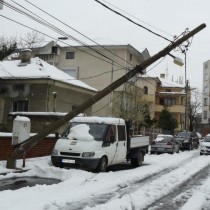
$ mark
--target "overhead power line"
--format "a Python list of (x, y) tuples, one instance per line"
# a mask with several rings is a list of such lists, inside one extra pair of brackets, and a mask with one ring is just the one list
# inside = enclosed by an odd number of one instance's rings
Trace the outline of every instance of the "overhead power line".
[(144, 29), (153, 34), (166, 40), (172, 43), (172, 41), (161, 35), (157, 33), (156, 33), (142, 25), (138, 23), (137, 23), (124, 15), (117, 11), (111, 8), (105, 4), (97, 0), (95, 0), (96, 2), (100, 4), (104, 7), (118, 15), (126, 19), (130, 22), (131, 22), (136, 25)]
[(175, 36), (171, 34), (156, 27), (140, 19), (129, 13), (124, 10), (123, 10), (115, 5), (110, 3), (111, 2), (109, 2), (105, 0), (103, 0), (104, 2), (108, 4), (122, 12), (136, 19), (149, 26), (157, 30), (170, 36), (174, 37)]
[[(11, 1), (19, 6), (29, 12), (35, 16), (39, 18), (39, 20), (38, 20), (29, 14), (28, 14), (24, 12), (24, 16), (25, 15), (37, 22), (51, 29), (64, 36), (77, 42), (83, 46), (84, 46), (90, 49), (103, 57), (104, 57), (114, 62), (119, 65), (119, 66), (124, 67), (124, 66), (115, 61), (114, 61), (112, 57), (111, 58), (101, 53), (97, 50), (76, 38), (66, 33), (58, 28), (54, 25), (45, 20), (36, 14), (32, 12), (26, 8), (12, 0)], [(36, 8), (53, 18), (71, 29), (88, 39), (96, 44), (107, 51), (112, 54), (112, 56), (114, 55), (124, 61), (126, 60), (124, 59), (118, 55), (108, 49), (91, 39), (86, 36), (77, 30), (70, 26), (65, 23), (52, 15), (48, 13), (42, 9), (26, 0), (26, 2), (27, 2)], [(132, 66), (133, 66), (131, 63), (127, 62), (129, 64)], [(41, 20), (42, 22), (38, 21)]]

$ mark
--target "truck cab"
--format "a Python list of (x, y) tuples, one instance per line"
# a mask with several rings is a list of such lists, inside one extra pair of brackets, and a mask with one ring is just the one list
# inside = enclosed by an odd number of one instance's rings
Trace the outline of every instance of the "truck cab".
[(72, 119), (60, 138), (57, 141), (53, 150), (51, 157), (52, 164), (56, 166), (63, 167), (79, 166), (80, 168), (84, 168), (90, 170), (105, 171), (107, 166), (123, 162), (126, 158), (127, 152), (127, 134), (126, 125), (124, 120), (120, 118), (98, 117), (76, 117)]

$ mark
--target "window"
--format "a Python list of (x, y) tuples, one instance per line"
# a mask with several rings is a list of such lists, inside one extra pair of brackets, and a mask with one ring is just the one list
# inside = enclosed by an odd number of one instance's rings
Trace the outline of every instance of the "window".
[(166, 89), (166, 92), (171, 92), (171, 89)]
[(126, 139), (125, 130), (125, 126), (121, 125), (118, 125), (118, 140), (121, 141), (125, 141)]
[(132, 54), (130, 54), (130, 61), (132, 61)]
[(23, 85), (25, 84), (14, 84), (13, 86), (13, 90), (16, 91), (24, 91), (25, 86)]
[(206, 85), (204, 88), (204, 92), (206, 95), (208, 91), (208, 87)]
[(144, 86), (143, 90), (144, 88), (144, 94), (148, 94), (148, 87), (146, 86)]
[(207, 98), (204, 98), (204, 106), (207, 106)]
[(64, 72), (69, 75), (77, 79), (78, 79), (78, 69), (76, 68), (72, 68), (68, 69), (63, 69)]
[(204, 77), (205, 80), (208, 80), (209, 76), (208, 78), (208, 74), (205, 74)]
[(73, 52), (66, 52), (66, 59), (74, 59), (75, 57), (75, 53)]
[(116, 127), (114, 125), (110, 125), (110, 126), (108, 130), (105, 138), (105, 142), (110, 142), (111, 139), (115, 138), (116, 140)]
[(205, 69), (209, 68), (208, 67), (208, 63), (205, 63), (204, 66)]
[(160, 105), (165, 105), (169, 106), (176, 105), (176, 98), (160, 98)]
[(207, 119), (207, 111), (204, 111), (203, 114), (203, 119)]
[(28, 111), (28, 100), (15, 100), (17, 101), (13, 101), (13, 112), (22, 111)]

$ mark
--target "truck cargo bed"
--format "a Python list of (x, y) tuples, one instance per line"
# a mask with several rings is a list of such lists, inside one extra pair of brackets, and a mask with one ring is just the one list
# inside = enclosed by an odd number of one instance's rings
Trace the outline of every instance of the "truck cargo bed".
[(130, 145), (130, 150), (131, 148), (135, 148), (149, 146), (149, 136), (133, 136), (132, 138), (131, 136)]

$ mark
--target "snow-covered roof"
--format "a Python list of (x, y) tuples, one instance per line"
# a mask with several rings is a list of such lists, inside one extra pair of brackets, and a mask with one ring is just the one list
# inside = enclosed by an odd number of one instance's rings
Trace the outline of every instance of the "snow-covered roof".
[(25, 65), (20, 65), (21, 61), (20, 60), (6, 61), (0, 62), (0, 78), (3, 79), (35, 79), (46, 78), (55, 80), (63, 82), (69, 84), (87, 89), (94, 91), (98, 91), (96, 89), (80, 81), (60, 70), (37, 57), (35, 58), (31, 58), (31, 62)]
[(157, 94), (163, 95), (161, 94), (168, 95), (185, 95), (186, 93), (182, 91), (180, 92), (158, 92)]
[(91, 116), (89, 117), (76, 117), (71, 120), (71, 122), (86, 122), (97, 123), (102, 124), (100, 123), (109, 124), (117, 124), (115, 125), (123, 124), (124, 126), (125, 122), (124, 120), (120, 118), (104, 117)]
[(172, 82), (172, 81), (161, 78), (159, 78), (161, 82), (161, 86), (164, 87), (175, 87), (173, 88), (177, 87), (179, 88), (183, 88), (186, 86), (184, 84), (180, 84), (175, 82)]

